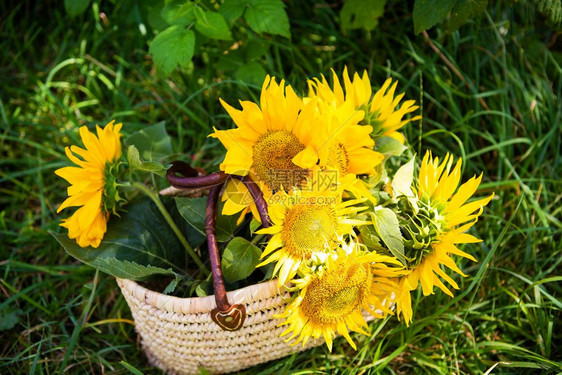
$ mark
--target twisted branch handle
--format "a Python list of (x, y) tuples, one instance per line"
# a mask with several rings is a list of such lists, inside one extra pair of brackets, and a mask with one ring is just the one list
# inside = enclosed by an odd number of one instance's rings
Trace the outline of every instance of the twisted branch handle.
[[(185, 162), (175, 161), (167, 172), (166, 176), (170, 184), (174, 187), (182, 189), (209, 187), (210, 189), (207, 201), (205, 216), (205, 226), (209, 255), (211, 266), (216, 307), (211, 312), (211, 319), (224, 330), (234, 331), (242, 328), (246, 315), (245, 306), (241, 304), (231, 305), (228, 300), (224, 284), (216, 235), (216, 219), (218, 203), (222, 188), (229, 178), (236, 178), (244, 184), (250, 193), (258, 210), (263, 228), (271, 226), (267, 210), (267, 204), (257, 184), (248, 176), (229, 175), (221, 172), (200, 176), (198, 171)], [(177, 173), (181, 173), (183, 177), (177, 176)]]

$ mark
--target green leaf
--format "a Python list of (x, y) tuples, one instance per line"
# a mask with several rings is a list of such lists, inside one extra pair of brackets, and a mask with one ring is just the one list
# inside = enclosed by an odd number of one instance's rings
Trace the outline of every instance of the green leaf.
[(361, 235), (361, 237), (364, 243), (370, 250), (380, 248), (381, 246), (379, 238), (374, 227), (369, 225), (360, 225), (362, 226), (358, 226), (359, 231)]
[(198, 282), (195, 292), (198, 297), (204, 297), (208, 295), (209, 295), (209, 291), (211, 286), (211, 283), (208, 281), (203, 281), (199, 283)]
[(412, 186), (414, 174), (414, 164), (415, 158), (412, 158), (411, 160), (399, 168), (394, 177), (392, 181), (392, 188), (397, 195), (403, 195), (409, 197), (413, 196)]
[(207, 22), (206, 24), (200, 23), (198, 18), (198, 20), (195, 27), (197, 31), (206, 36), (213, 39), (224, 40), (231, 40), (232, 38), (230, 30), (224, 18), (221, 14), (214, 12), (204, 12)]
[(256, 246), (247, 240), (241, 237), (236, 237), (231, 241), (230, 241), (223, 253), (221, 266), (225, 279), (230, 282), (238, 281), (247, 278), (253, 271), (260, 260), (261, 250)]
[(115, 258), (106, 257), (97, 259), (93, 262), (92, 266), (105, 272), (118, 277), (134, 280), (145, 280), (155, 275), (170, 276), (176, 277), (175, 272), (170, 268), (165, 269), (163, 268), (150, 265), (143, 265), (127, 260), (119, 260)]
[(133, 171), (138, 170), (153, 173), (163, 177), (166, 173), (166, 168), (162, 164), (155, 162), (143, 162), (140, 158), (139, 151), (134, 145), (130, 145), (128, 149), (127, 155), (127, 159), (129, 164), (129, 168)]
[(162, 293), (168, 295), (172, 293), (173, 293), (177, 286), (180, 279), (177, 275), (176, 276), (166, 287), (163, 291)]
[(388, 248), (392, 254), (400, 260), (404, 264), (406, 264), (406, 260), (404, 256), (404, 250), (403, 237), (400, 231), (399, 222), (397, 216), (391, 209), (387, 208), (376, 207), (374, 212), (370, 212), (372, 222), (380, 238)]
[(375, 150), (383, 154), (387, 158), (391, 156), (399, 156), (408, 148), (397, 140), (391, 137), (381, 137), (376, 140), (375, 146)]
[(175, 0), (167, 3), (162, 9), (160, 13), (161, 17), (170, 25), (174, 25), (185, 26), (192, 24), (195, 20), (195, 6), (193, 2), (182, 0)]
[(280, 0), (252, 0), (244, 15), (245, 19), (252, 30), (259, 34), (266, 33), (276, 35), (280, 35), (289, 38), (291, 37), (290, 30), (289, 20), (284, 8), (284, 3)]
[(341, 28), (344, 30), (358, 29), (362, 28), (368, 31), (374, 30), (378, 24), (378, 20), (384, 13), (384, 7), (387, 0), (346, 0), (340, 13)]
[(246, 63), (241, 49), (238, 49), (231, 51), (227, 54), (222, 56), (217, 60), (215, 64), (215, 68), (219, 71), (228, 72), (233, 72), (237, 70), (237, 68)]
[(260, 267), (260, 269), (264, 274), (262, 281), (271, 280), (273, 277), (273, 272), (275, 267), (273, 263), (270, 263), (266, 265)]
[(253, 217), (250, 223), (250, 230), (251, 234), (254, 234), (258, 228), (262, 225), (261, 222), (254, 218)]
[[(145, 197), (127, 205), (127, 211), (119, 217), (112, 216), (108, 224), (108, 229), (98, 248), (81, 248), (75, 241), (68, 238), (66, 234), (52, 234), (68, 253), (77, 259), (93, 267), (117, 277), (139, 280), (144, 280), (155, 275), (168, 275), (185, 274), (188, 267), (186, 253), (178, 239), (153, 202)], [(163, 202), (179, 227), (187, 234), (185, 223), (174, 209), (173, 199), (162, 199)]]
[(169, 24), (162, 16), (162, 9), (164, 6), (164, 1), (160, 0), (160, 1), (151, 2), (147, 7), (147, 20), (150, 27), (155, 31), (159, 31), (163, 30), (169, 26)]
[(251, 0), (225, 0), (219, 9), (219, 13), (223, 16), (228, 23), (232, 24), (234, 21), (242, 16), (247, 6), (250, 4)]
[[(194, 198), (180, 197), (176, 197), (175, 200), (178, 210), (185, 220), (197, 231), (202, 235), (206, 237), (205, 226), (205, 215), (207, 199), (206, 197)], [(219, 205), (216, 223), (216, 236), (218, 242), (225, 242), (231, 239), (236, 228), (237, 215), (226, 216), (219, 213), (223, 210)]]
[(541, 13), (545, 14), (548, 18), (548, 22), (555, 30), (559, 31), (560, 26), (562, 23), (562, 0), (538, 0), (538, 8)]
[(271, 43), (269, 41), (262, 39), (250, 39), (246, 44), (244, 50), (246, 61), (250, 61), (258, 59), (265, 55), (268, 51), (270, 47)]
[(477, 16), (485, 11), (489, 0), (458, 0), (452, 9), (450, 18), (448, 22), (448, 31), (451, 32), (458, 30), (458, 28), (467, 22), (468, 20)]
[[(68, 239), (66, 235), (62, 234), (53, 234), (55, 238), (65, 249), (68, 253), (77, 259), (101, 271), (116, 277), (134, 280), (145, 280), (155, 275), (176, 276), (175, 272), (170, 268), (165, 269), (160, 267), (148, 265), (142, 265), (132, 261), (126, 260), (121, 260), (115, 257), (107, 256), (107, 252), (105, 248), (98, 254), (96, 249), (85, 249), (78, 246), (75, 241)], [(149, 250), (140, 250), (136, 247), (133, 251), (144, 251), (149, 252)], [(126, 252), (122, 248), (121, 252)]]
[(249, 84), (255, 84), (260, 85), (263, 83), (264, 79), (267, 74), (263, 67), (262, 67), (260, 63), (254, 61), (249, 63), (241, 65), (236, 72), (236, 76), (237, 80), (245, 82)]
[(19, 319), (19, 315), (21, 315), (22, 311), (18, 309), (19, 310), (12, 310), (9, 306), (5, 306), (0, 312), (0, 331), (8, 330), (14, 328), (17, 323), (18, 323)]
[(204, 10), (200, 7), (199, 6), (195, 6), (194, 8), (194, 12), (196, 21), (196, 23), (206, 27), (210, 27), (211, 26), (208, 20)]
[(142, 159), (152, 161), (161, 160), (172, 155), (172, 150), (171, 139), (167, 133), (165, 127), (165, 122), (163, 121), (154, 125), (146, 127), (130, 135), (125, 141), (126, 144), (135, 146), (139, 152)]
[[(387, 175), (387, 171), (385, 167), (384, 163), (379, 163), (375, 168), (375, 174), (371, 175), (367, 177), (367, 183), (371, 188), (371, 193), (373, 193), (373, 191), (372, 191), (381, 181), (386, 180)], [(377, 191), (381, 189), (376, 189)]]
[(132, 365), (123, 360), (119, 362), (121, 363), (120, 364), (128, 370), (131, 374), (138, 375), (143, 375), (143, 373)]
[(443, 21), (451, 10), (457, 1), (458, 0), (416, 0), (414, 4), (413, 16), (414, 26), (414, 30), (416, 34), (428, 29)]
[(90, 3), (90, 0), (65, 0), (64, 3), (65, 8), (67, 13), (72, 17), (74, 17), (81, 14), (85, 12), (88, 7)]
[(194, 53), (195, 39), (195, 35), (193, 31), (187, 30), (182, 26), (177, 25), (173, 25), (158, 34), (150, 44), (149, 53), (153, 56), (154, 62), (159, 70), (166, 76), (170, 74), (176, 67), (186, 67), (189, 62), (192, 58)]

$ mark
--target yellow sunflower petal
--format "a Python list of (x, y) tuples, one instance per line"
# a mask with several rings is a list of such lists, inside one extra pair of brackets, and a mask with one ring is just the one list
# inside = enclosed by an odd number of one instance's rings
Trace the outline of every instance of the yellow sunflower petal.
[(69, 238), (75, 239), (80, 247), (98, 247), (107, 229), (107, 222), (109, 215), (102, 201), (105, 191), (105, 181), (108, 165), (115, 163), (121, 155), (120, 131), (122, 124), (114, 124), (113, 120), (102, 129), (96, 125), (97, 136), (84, 126), (79, 129), (80, 135), (85, 148), (74, 146), (64, 148), (69, 160), (79, 167), (63, 167), (54, 172), (71, 184), (67, 189), (69, 197), (59, 206), (57, 213), (69, 207), (80, 207), (67, 219), (63, 220), (61, 226), (67, 228)]

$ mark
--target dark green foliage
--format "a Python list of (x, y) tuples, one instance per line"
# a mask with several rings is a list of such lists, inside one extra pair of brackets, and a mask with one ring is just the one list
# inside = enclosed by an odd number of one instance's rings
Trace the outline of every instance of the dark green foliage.
[(562, 0), (538, 0), (538, 7), (539, 11), (547, 15), (550, 23), (555, 26), (560, 28), (562, 21)]
[(289, 28), (289, 20), (285, 11), (283, 2), (280, 0), (251, 0), (246, 2), (247, 8), (244, 14), (244, 17), (251, 29), (258, 34), (267, 33), (275, 35), (280, 35), (290, 39), (291, 34)]
[(156, 65), (165, 75), (169, 75), (177, 66), (185, 68), (193, 56), (195, 44), (195, 35), (192, 30), (187, 30), (179, 25), (174, 25), (169, 27), (157, 35), (151, 43), (149, 51), (153, 57)]
[(224, 250), (222, 257), (221, 266), (225, 279), (229, 282), (235, 282), (247, 278), (254, 270), (259, 263), (262, 251), (255, 245), (244, 238), (240, 237), (234, 237), (228, 244)]
[[(228, 65), (236, 64), (236, 57), (216, 53), (215, 47), (225, 50), (233, 44), (223, 42), (233, 40), (233, 33), (242, 34), (247, 34), (249, 30), (260, 35), (277, 35), (287, 38), (291, 37), (289, 21), (285, 10), (285, 6), (281, 0), (228, 0), (221, 4), (216, 12), (216, 5), (205, 1), (171, 0), (160, 4), (160, 15), (155, 14), (159, 7), (158, 5), (145, 9), (150, 24), (157, 34), (151, 42), (149, 51), (157, 68), (164, 76), (168, 76), (178, 67), (185, 69), (193, 57), (196, 44), (198, 53), (206, 52), (219, 58), (226, 59)], [(258, 65), (256, 74), (249, 74), (239, 70), (238, 79), (253, 83), (263, 78), (263, 68)], [(243, 16), (245, 23), (235, 22)], [(192, 31), (193, 26), (198, 34)], [(169, 25), (164, 30), (164, 24)]]
[[(415, 33), (419, 33), (445, 21), (448, 25), (447, 31), (451, 32), (455, 31), (468, 21), (482, 14), (485, 10), (489, 0), (415, 0), (413, 7), (413, 24)], [(371, 0), (367, 1), (357, 0), (346, 0), (340, 14), (341, 30), (357, 29), (361, 28), (370, 31), (375, 29), (378, 24), (378, 19), (384, 15), (384, 11), (386, 0)], [(550, 4), (542, 7), (548, 8), (551, 14), (559, 14), (552, 10), (556, 7), (550, 6), (551, 0), (540, 0)]]
[(133, 145), (138, 151), (140, 157), (145, 160), (152, 161), (158, 161), (170, 156), (173, 152), (172, 148), (171, 139), (166, 130), (164, 120), (154, 125), (145, 127), (132, 134), (126, 138), (125, 143), (127, 145)]
[(231, 40), (232, 38), (231, 33), (227, 24), (224, 18), (220, 13), (212, 12), (204, 12), (204, 17), (203, 22), (197, 22), (195, 27), (197, 31), (206, 36), (213, 39), (224, 40)]
[(414, 4), (413, 14), (414, 30), (417, 33), (430, 28), (443, 21), (455, 4), (457, 0), (416, 0)]
[[(54, 236), (70, 255), (87, 264), (109, 274), (117, 277), (138, 280), (145, 280), (154, 275), (172, 275), (179, 274), (186, 275), (188, 271), (186, 255), (181, 244), (152, 201), (146, 197), (138, 201), (127, 204), (126, 212), (117, 217), (112, 217), (108, 225), (108, 230), (98, 248), (81, 248), (74, 240), (70, 240), (66, 234), (55, 234)], [(177, 224), (182, 228), (186, 226), (178, 219)], [(168, 207), (174, 209), (173, 202), (169, 202)]]
[[(205, 213), (207, 200), (206, 197), (196, 198), (177, 197), (175, 200), (178, 210), (185, 220), (198, 232), (203, 236), (205, 236)], [(236, 227), (237, 215), (227, 216), (220, 214), (221, 210), (219, 207), (215, 226), (217, 241), (222, 242), (227, 242), (233, 237)]]
[(343, 6), (340, 14), (341, 30), (360, 29), (364, 29), (368, 31), (374, 30), (378, 24), (378, 20), (384, 13), (384, 8), (387, 0), (371, 0), (367, 1), (361, 0), (347, 0)]
[(451, 15), (448, 22), (448, 30), (451, 32), (455, 31), (469, 20), (483, 13), (486, 9), (489, 0), (457, 0), (451, 11)]
[(90, 0), (64, 0), (65, 9), (70, 16), (76, 16), (81, 14), (85, 12), (90, 4)]

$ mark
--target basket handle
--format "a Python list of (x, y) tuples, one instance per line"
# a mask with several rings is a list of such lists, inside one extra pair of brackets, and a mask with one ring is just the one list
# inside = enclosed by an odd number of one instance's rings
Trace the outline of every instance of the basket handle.
[[(211, 266), (216, 307), (211, 310), (211, 318), (221, 329), (234, 332), (243, 326), (246, 316), (246, 310), (243, 304), (230, 304), (227, 297), (221, 266), (216, 235), (216, 221), (218, 201), (222, 188), (228, 178), (236, 178), (244, 184), (250, 193), (258, 210), (263, 227), (271, 226), (267, 210), (267, 204), (259, 187), (247, 176), (228, 175), (221, 172), (203, 176), (199, 176), (197, 171), (184, 162), (173, 162), (166, 176), (171, 185), (177, 188), (191, 188), (210, 187), (205, 214), (205, 226), (209, 255)], [(176, 172), (180, 172), (186, 177), (177, 177)]]

